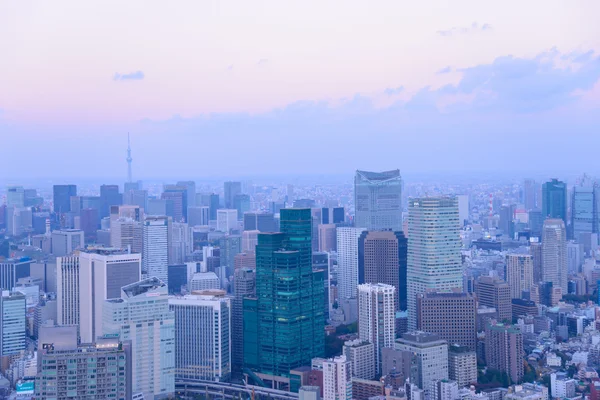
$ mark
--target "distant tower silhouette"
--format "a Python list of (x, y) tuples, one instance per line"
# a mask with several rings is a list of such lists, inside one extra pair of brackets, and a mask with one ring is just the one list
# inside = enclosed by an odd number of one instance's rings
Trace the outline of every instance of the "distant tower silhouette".
[(132, 181), (132, 160), (131, 153), (130, 140), (130, 136), (128, 132), (128, 141), (127, 156), (126, 160), (128, 164), (128, 182), (131, 183)]

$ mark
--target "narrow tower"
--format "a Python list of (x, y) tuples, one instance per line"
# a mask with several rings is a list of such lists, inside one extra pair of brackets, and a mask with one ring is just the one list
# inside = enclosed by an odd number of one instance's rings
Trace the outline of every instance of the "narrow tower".
[(128, 132), (128, 141), (127, 156), (126, 160), (128, 165), (128, 183), (131, 183), (132, 181), (132, 160), (131, 153), (130, 140), (130, 136)]

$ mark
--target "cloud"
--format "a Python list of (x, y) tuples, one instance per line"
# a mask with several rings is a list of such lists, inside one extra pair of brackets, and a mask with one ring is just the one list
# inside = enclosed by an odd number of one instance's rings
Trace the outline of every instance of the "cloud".
[(269, 63), (269, 59), (265, 58), (260, 59), (257, 63), (257, 65), (261, 66), (265, 65)]
[(133, 72), (125, 74), (115, 73), (114, 77), (113, 75), (113, 80), (116, 81), (121, 81), (138, 80), (142, 80), (146, 77), (142, 71), (135, 71), (137, 72)]
[(466, 35), (479, 33), (492, 30), (492, 26), (489, 23), (479, 24), (477, 22), (473, 22), (470, 26), (460, 27), (453, 27), (449, 29), (436, 31), (439, 36), (449, 37), (459, 35)]
[(392, 88), (386, 88), (384, 91), (385, 94), (391, 96), (399, 94), (404, 90), (404, 86), (398, 86), (400, 87)]
[(452, 68), (449, 66), (447, 66), (437, 71), (437, 74), (444, 74), (448, 73), (452, 71)]

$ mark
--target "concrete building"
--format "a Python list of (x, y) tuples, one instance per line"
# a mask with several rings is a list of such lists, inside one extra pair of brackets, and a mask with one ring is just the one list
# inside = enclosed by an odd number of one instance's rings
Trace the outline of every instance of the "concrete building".
[(211, 291), (201, 295), (187, 295), (183, 297), (169, 299), (170, 308), (175, 314), (175, 380), (192, 380), (227, 381), (231, 373), (231, 338), (230, 334), (231, 318), (231, 299), (225, 296), (223, 291)]
[(56, 270), (57, 274), (57, 323), (60, 325), (79, 325), (79, 308), (80, 304), (79, 295), (79, 279), (80, 269), (79, 256), (56, 257), (57, 266)]
[(352, 383), (351, 364), (344, 355), (342, 355), (328, 360), (323, 363), (323, 400), (352, 400)]
[(463, 271), (461, 253), (460, 227), (458, 209), (458, 200), (454, 198), (433, 197), (429, 198), (411, 199), (409, 203), (408, 240), (407, 273), (408, 294), (407, 301), (409, 317), (409, 329), (415, 329), (417, 325), (416, 299), (418, 294), (431, 290), (444, 292), (462, 288), (462, 279)]
[(473, 351), (476, 351), (476, 322), (477, 300), (473, 295), (466, 293), (443, 293), (429, 292), (417, 295), (417, 325), (419, 330), (432, 333), (438, 334), (440, 338), (447, 341), (450, 345), (457, 344), (467, 347)]
[(488, 367), (502, 371), (507, 373), (511, 383), (520, 383), (524, 375), (523, 362), (524, 349), (523, 344), (523, 335), (519, 329), (514, 326), (497, 323), (487, 326), (485, 336), (485, 356)]
[(361, 228), (368, 230), (381, 230), (402, 231), (402, 181), (399, 170), (395, 170), (382, 172), (370, 172), (357, 170), (354, 181), (355, 207), (355, 226)]
[(146, 399), (165, 399), (174, 394), (175, 344), (175, 326), (174, 313), (169, 308), (167, 286), (155, 276), (123, 287), (121, 291), (121, 299), (106, 300), (104, 307), (103, 335), (119, 335), (120, 341), (131, 341), (131, 350), (132, 389), (133, 393), (142, 393)]
[(336, 224), (318, 224), (318, 252), (331, 252), (337, 250)]
[(512, 311), (510, 289), (509, 285), (504, 281), (496, 277), (482, 276), (477, 280), (476, 287), (476, 292), (479, 304), (496, 309), (497, 313), (497, 318), (501, 321), (512, 321)]
[(84, 231), (77, 229), (64, 229), (53, 231), (51, 235), (52, 251), (52, 255), (59, 257), (69, 255), (74, 251), (85, 247)]
[(429, 400), (457, 400), (458, 396), (459, 387), (457, 382), (452, 380), (434, 380), (430, 385), (429, 396)]
[(566, 229), (565, 224), (562, 220), (556, 219), (546, 219), (543, 226), (542, 243), (542, 281), (547, 282), (552, 282), (554, 287), (561, 287), (563, 295), (568, 293), (568, 277)]
[(168, 284), (168, 266), (169, 244), (169, 234), (171, 221), (169, 217), (163, 216), (147, 216), (143, 224), (143, 234), (142, 271), (146, 277), (156, 277)]
[(357, 296), (356, 288), (358, 284), (358, 258), (359, 240), (360, 236), (365, 229), (363, 228), (341, 227), (337, 229), (337, 245), (338, 277), (338, 296), (340, 300), (354, 298)]
[(364, 340), (357, 339), (350, 341), (345, 341), (343, 349), (343, 353), (346, 358), (351, 364), (352, 376), (364, 379), (373, 379), (376, 374), (375, 355), (374, 344)]
[(168, 252), (168, 265), (184, 263), (193, 250), (193, 239), (192, 228), (187, 223), (177, 222), (172, 222), (169, 227), (168, 241), (169, 245)]
[(188, 223), (190, 227), (199, 226), (208, 226), (210, 219), (210, 206), (197, 206), (193, 207), (188, 207)]
[(576, 397), (576, 390), (578, 383), (576, 379), (571, 379), (564, 373), (551, 373), (551, 392), (553, 398), (566, 399), (570, 399)]
[(419, 331), (412, 332), (403, 334), (401, 338), (397, 339), (394, 346), (396, 350), (408, 351), (414, 354), (417, 359), (417, 367), (415, 384), (424, 391), (426, 397), (428, 396), (432, 382), (438, 380), (448, 380), (448, 346), (446, 341), (440, 339), (438, 335)]
[(359, 338), (364, 341), (368, 341), (374, 345), (374, 355), (377, 373), (381, 371), (381, 349), (387, 347), (393, 347), (395, 336), (395, 289), (392, 285), (370, 283), (366, 284), (358, 285), (358, 310), (359, 318), (358, 322)]
[(246, 231), (258, 230), (260, 232), (274, 232), (278, 231), (278, 229), (274, 214), (265, 212), (247, 212), (243, 214), (243, 230)]
[(188, 284), (188, 288), (189, 292), (196, 291), (215, 289), (221, 289), (221, 282), (218, 276), (213, 272), (201, 272), (199, 273), (194, 273), (191, 279)]
[(217, 231), (228, 233), (231, 233), (232, 230), (237, 230), (238, 226), (237, 209), (217, 209)]
[(0, 357), (15, 355), (26, 349), (26, 301), (25, 296), (21, 293), (2, 290), (0, 300), (0, 309), (1, 313), (0, 318)]
[(258, 230), (244, 230), (241, 235), (241, 252), (255, 252), (256, 245), (258, 244), (258, 234), (261, 232)]
[(121, 298), (121, 287), (137, 282), (141, 279), (141, 254), (129, 254), (119, 249), (93, 248), (79, 253), (79, 289), (80, 297), (79, 322), (81, 339), (81, 343), (93, 343), (102, 333), (103, 309), (106, 300)]
[(530, 290), (533, 283), (533, 257), (529, 254), (511, 253), (506, 255), (505, 266), (505, 277), (510, 289), (511, 299), (521, 299), (523, 291)]
[(456, 381), (459, 388), (465, 387), (477, 382), (477, 357), (476, 352), (465, 346), (454, 345), (450, 345), (448, 355), (448, 369), (449, 379)]

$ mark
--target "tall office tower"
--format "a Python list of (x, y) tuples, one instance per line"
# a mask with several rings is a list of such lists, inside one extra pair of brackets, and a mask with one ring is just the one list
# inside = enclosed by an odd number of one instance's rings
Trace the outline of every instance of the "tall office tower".
[(537, 208), (537, 193), (538, 189), (535, 180), (529, 179), (525, 179), (523, 186), (523, 203), (527, 211), (533, 210)]
[(6, 203), (7, 207), (21, 208), (25, 206), (25, 202), (24, 189), (22, 186), (8, 186), (7, 188)]
[(192, 230), (187, 223), (182, 223), (174, 222), (169, 225), (170, 233), (168, 236), (169, 241), (168, 264), (179, 264), (184, 263), (193, 250), (193, 237)]
[(194, 181), (177, 181), (176, 186), (185, 188), (186, 189), (187, 199), (187, 208), (196, 206), (196, 185)]
[(488, 367), (507, 373), (511, 384), (521, 383), (524, 374), (523, 363), (524, 350), (523, 339), (523, 335), (519, 328), (512, 325), (506, 325), (498, 323), (486, 326), (485, 341), (485, 356)]
[(568, 285), (567, 274), (568, 270), (567, 259), (567, 252), (566, 231), (564, 222), (559, 219), (546, 219), (544, 222), (542, 240), (542, 281), (547, 282), (552, 282), (554, 287), (561, 287), (563, 295), (568, 293)]
[(85, 343), (93, 343), (102, 333), (103, 308), (105, 300), (112, 299), (117, 299), (121, 297), (121, 287), (139, 281), (141, 277), (141, 254), (128, 254), (124, 251), (113, 249), (96, 248), (80, 252), (79, 257), (79, 290), (80, 296), (79, 321), (81, 341)]
[(245, 252), (237, 254), (234, 258), (234, 271), (241, 268), (256, 268), (256, 260), (255, 251), (251, 251), (249, 252)]
[(263, 212), (247, 212), (243, 214), (243, 230), (257, 230), (261, 232), (274, 232), (278, 231), (274, 215), (273, 213)]
[(235, 196), (234, 195), (233, 204), (233, 208), (235, 208), (238, 212), (238, 218), (242, 219), (243, 214), (250, 211), (250, 196), (245, 194), (239, 194)]
[(85, 238), (89, 239), (94, 238), (99, 227), (99, 213), (97, 209), (91, 208), (82, 208), (80, 218), (80, 226), (81, 230), (83, 230)]
[(70, 198), (73, 196), (77, 196), (77, 185), (53, 185), (53, 209), (54, 213), (66, 213), (71, 211), (71, 203)]
[(134, 205), (139, 207), (144, 210), (148, 210), (148, 190), (127, 190), (123, 195), (123, 203), (129, 205)]
[(541, 210), (537, 209), (538, 210), (530, 210), (528, 214), (529, 221), (528, 222), (528, 226), (531, 232), (531, 236), (539, 238), (541, 237), (544, 218)]
[[(343, 349), (343, 353), (352, 366), (352, 376), (357, 378), (370, 380), (374, 378), (376, 374), (375, 356), (374, 345), (368, 341), (364, 340), (357, 339), (350, 341), (345, 341)], [(382, 351), (382, 359), (384, 358)]]
[(133, 253), (141, 253), (143, 250), (143, 226), (142, 222), (129, 218), (122, 217), (117, 219), (110, 219), (110, 241), (111, 247), (127, 250)]
[(510, 205), (505, 205), (501, 206), (500, 210), (499, 227), (502, 231), (505, 236), (510, 239), (514, 239), (515, 228), (514, 227), (514, 220), (516, 205), (512, 204)]
[(358, 283), (358, 259), (359, 239), (361, 235), (365, 230), (364, 228), (338, 227), (337, 232), (338, 271), (338, 296), (340, 300), (352, 298), (357, 298), (356, 288)]
[(536, 239), (535, 241), (530, 241), (529, 253), (532, 257), (533, 267), (533, 283), (542, 282), (542, 243)]
[(448, 357), (448, 369), (449, 379), (456, 381), (458, 383), (459, 389), (465, 387), (477, 382), (477, 377), (478, 373), (477, 366), (477, 353), (468, 347), (453, 344), (449, 346)]
[(256, 293), (256, 268), (237, 268), (234, 272), (234, 297), (232, 301), (232, 326), (231, 330), (232, 334), (232, 360), (233, 370), (239, 373), (242, 369), (244, 361), (243, 357), (244, 353), (244, 324), (243, 301), (245, 297), (254, 297)]
[(327, 207), (322, 209), (322, 217), (320, 223), (325, 224), (337, 224), (345, 222), (345, 211), (344, 207)]
[(208, 226), (210, 219), (210, 207), (206, 206), (197, 206), (193, 207), (188, 207), (188, 223), (190, 227), (199, 226)]
[(196, 197), (196, 205), (203, 206), (209, 206), (209, 220), (217, 220), (217, 209), (219, 209), (219, 195), (214, 193), (198, 193)]
[(227, 235), (219, 239), (220, 255), (220, 265), (226, 268), (227, 277), (232, 276), (234, 268), (234, 259), (237, 254), (241, 253), (242, 249), (242, 235)]
[(182, 286), (186, 286), (193, 276), (197, 271), (197, 264), (194, 262), (187, 262), (189, 263), (168, 266), (168, 290), (169, 294), (181, 294), (182, 290)]
[(441, 339), (445, 340), (450, 344), (458, 344), (469, 348), (474, 351), (476, 350), (477, 334), (476, 325), (477, 299), (473, 295), (465, 293), (441, 293), (430, 292), (417, 294), (417, 321), (418, 329), (422, 331), (434, 333), (439, 335)]
[[(148, 198), (148, 206), (145, 210), (147, 215), (167, 215), (167, 200), (154, 198)], [(171, 215), (173, 212), (173, 205), (172, 201), (169, 203)]]
[(169, 310), (169, 306), (167, 286), (157, 278), (153, 277), (122, 287), (121, 292), (121, 298), (108, 300), (104, 303), (103, 335), (118, 335), (121, 341), (131, 341), (132, 359), (132, 393), (142, 393), (146, 399), (161, 399), (174, 395), (175, 341), (175, 317), (173, 312)]
[(407, 304), (407, 240), (402, 231), (398, 232), (386, 231), (366, 231), (361, 234), (359, 240), (358, 261), (359, 265), (358, 274), (358, 280), (359, 284), (366, 283), (384, 283), (395, 287), (395, 310), (406, 310)]
[(0, 339), (0, 357), (14, 355), (26, 349), (26, 298), (21, 292), (11, 292), (7, 290), (2, 290), (0, 301)]
[(194, 380), (227, 381), (231, 373), (231, 337), (230, 333), (231, 319), (231, 299), (222, 291), (210, 291), (211, 294), (191, 295), (169, 299), (169, 307), (175, 314), (175, 380)]
[(226, 181), (224, 184), (224, 202), (225, 208), (231, 209), (235, 208), (234, 203), (234, 199), (236, 195), (242, 194), (241, 182)]
[(369, 230), (383, 230), (402, 231), (402, 182), (399, 170), (395, 170), (382, 172), (370, 172), (357, 170), (354, 181), (355, 201), (355, 226)]
[(241, 237), (241, 252), (255, 252), (255, 248), (258, 243), (258, 234), (261, 232), (257, 230), (243, 230)]
[(22, 259), (11, 259), (0, 261), (0, 288), (7, 289), (15, 287), (19, 279), (30, 276), (32, 260), (28, 258)]
[(510, 288), (511, 298), (516, 299), (522, 298), (523, 291), (530, 289), (534, 282), (533, 277), (533, 258), (530, 254), (514, 253), (510, 253), (506, 255), (505, 266), (505, 278)]
[(512, 321), (511, 290), (508, 283), (496, 277), (482, 276), (477, 280), (476, 287), (476, 293), (480, 305), (495, 308), (498, 314), (498, 319), (501, 321)]
[(122, 195), (119, 191), (119, 185), (101, 185), (100, 190), (100, 203), (99, 214), (101, 219), (110, 215), (111, 206), (121, 205), (123, 200)]
[(142, 272), (149, 277), (156, 277), (160, 279), (168, 285), (168, 265), (169, 243), (170, 218), (165, 216), (147, 216), (143, 224), (143, 243)]
[(446, 341), (440, 339), (438, 335), (431, 333), (417, 331), (403, 334), (401, 338), (397, 339), (394, 346), (396, 350), (412, 352), (417, 359), (417, 365), (416, 378), (414, 383), (425, 392), (425, 398), (428, 398), (431, 383), (436, 380), (448, 379), (448, 346)]
[(187, 195), (185, 191), (171, 190), (173, 191), (166, 191), (161, 194), (161, 199), (166, 201), (166, 215), (172, 218), (176, 222), (185, 222), (187, 214), (187, 210), (184, 203), (187, 203)]
[(318, 250), (321, 252), (327, 252), (336, 251), (337, 249), (336, 224), (319, 224), (318, 227)]
[(410, 199), (409, 204), (407, 273), (407, 306), (409, 319), (408, 323), (410, 331), (416, 329), (416, 296), (429, 290), (440, 291), (451, 291), (457, 288), (462, 288), (462, 266), (460, 228), (458, 210), (458, 202), (456, 198), (433, 197), (429, 198)]
[(231, 231), (237, 229), (238, 225), (237, 216), (237, 209), (218, 209), (217, 212), (217, 231), (228, 233), (231, 233)]
[(598, 233), (600, 221), (599, 217), (600, 209), (600, 188), (584, 177), (584, 181), (580, 185), (573, 188), (571, 207), (571, 222), (572, 238), (580, 243), (582, 242), (582, 234), (591, 233)]
[(351, 364), (344, 355), (341, 355), (323, 362), (323, 400), (352, 400), (352, 383)]
[(40, 337), (38, 341), (37, 372), (35, 386), (35, 398), (44, 400), (59, 399), (132, 399), (131, 382), (131, 343), (122, 342), (117, 338), (101, 338), (94, 343), (78, 344), (76, 326), (42, 326), (40, 330)]
[(567, 226), (567, 186), (565, 182), (559, 181), (555, 178), (550, 181), (543, 184), (542, 189), (542, 213), (544, 218), (559, 219), (563, 220), (565, 227)]
[(70, 209), (72, 213), (76, 216), (80, 216), (81, 215), (82, 203), (82, 197), (80, 196), (71, 196), (69, 200), (70, 202)]
[(72, 252), (85, 246), (84, 239), (84, 231), (77, 229), (64, 229), (62, 230), (57, 230), (52, 232), (52, 254), (59, 257), (71, 254)]
[(395, 287), (391, 285), (376, 283), (361, 284), (357, 286), (358, 292), (358, 313), (359, 317), (358, 322), (359, 338), (370, 342), (374, 344), (374, 353), (377, 372), (381, 373), (381, 349), (387, 347), (392, 347), (395, 339)]
[(57, 283), (57, 323), (60, 325), (79, 325), (79, 320), (80, 316), (79, 309), (80, 304), (79, 293), (79, 279), (80, 269), (79, 256), (66, 256), (64, 257), (57, 257), (56, 261)]
[(277, 387), (289, 387), (289, 376), (292, 369), (309, 364), (312, 358), (324, 356), (324, 337), (322, 333), (325, 325), (324, 306), (324, 271), (312, 269), (311, 234), (311, 209), (281, 209), (281, 233), (259, 233), (256, 249), (256, 298), (244, 298), (244, 365), (264, 380), (270, 381)]
[(468, 223), (470, 215), (469, 199), (469, 195), (457, 195), (458, 204), (459, 212), (459, 223), (461, 227), (464, 226)]

